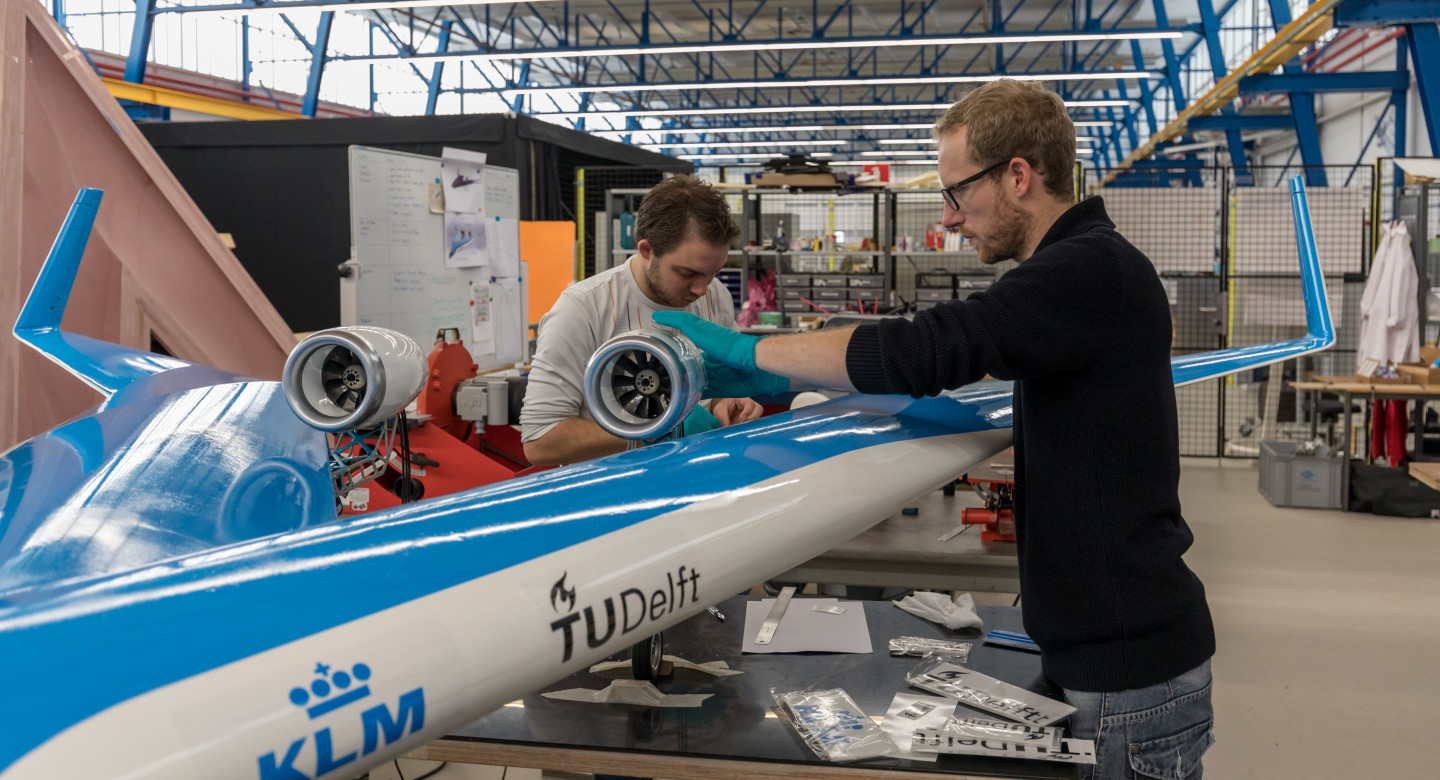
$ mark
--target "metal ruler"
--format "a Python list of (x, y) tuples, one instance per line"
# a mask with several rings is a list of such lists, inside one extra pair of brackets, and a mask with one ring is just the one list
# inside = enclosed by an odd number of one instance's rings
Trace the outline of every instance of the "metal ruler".
[(776, 599), (755, 638), (755, 645), (765, 645), (771, 642), (781, 620), (796, 590), (795, 586), (785, 586)]

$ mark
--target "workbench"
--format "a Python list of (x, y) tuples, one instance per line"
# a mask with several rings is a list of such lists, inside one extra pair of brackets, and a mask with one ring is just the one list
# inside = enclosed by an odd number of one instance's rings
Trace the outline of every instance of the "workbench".
[[(896, 692), (925, 693), (907, 686), (904, 675), (921, 659), (888, 655), (888, 639), (904, 635), (972, 641), (969, 668), (1056, 699), (1062, 694), (1041, 675), (1038, 654), (982, 644), (978, 629), (954, 632), (904, 612), (886, 601), (863, 602), (874, 651), (870, 654), (741, 654), (740, 649), (747, 596), (736, 596), (717, 605), (727, 619), (722, 622), (705, 612), (665, 632), (666, 652), (697, 663), (722, 660), (744, 674), (717, 678), (686, 670), (656, 684), (663, 693), (714, 693), (697, 708), (665, 708), (558, 701), (531, 694), (408, 754), (407, 758), (686, 780), (712, 780), (719, 777), (772, 778), (913, 778), (918, 774), (968, 778), (1078, 778), (1078, 766), (1025, 760), (946, 755), (933, 762), (883, 758), (835, 765), (817, 758), (788, 723), (778, 718), (770, 689), (843, 688), (871, 718), (885, 715)], [(1020, 608), (979, 607), (986, 629), (1022, 630)], [(616, 676), (583, 672), (567, 677), (543, 689), (605, 688)], [(788, 609), (804, 609), (805, 600), (797, 597)], [(614, 658), (628, 659), (628, 649)]]
[[(1416, 444), (1410, 458), (1414, 461), (1423, 461), (1424, 401), (1440, 399), (1440, 385), (1393, 383), (1380, 383), (1361, 381), (1352, 376), (1329, 377), (1316, 375), (1309, 380), (1290, 382), (1294, 390), (1310, 392), (1312, 401), (1310, 409), (1318, 409), (1318, 395), (1322, 392), (1330, 392), (1340, 395), (1344, 410), (1343, 433), (1344, 451), (1352, 453), (1350, 438), (1353, 397), (1359, 396), (1367, 400), (1409, 400), (1416, 401), (1411, 410), (1411, 420)], [(1361, 417), (1366, 421), (1366, 444), (1364, 458), (1369, 462), (1369, 417), (1372, 405), (1366, 405)], [(1318, 436), (1318, 415), (1311, 411), (1311, 438)], [(1348, 501), (1348, 489), (1345, 494)]]

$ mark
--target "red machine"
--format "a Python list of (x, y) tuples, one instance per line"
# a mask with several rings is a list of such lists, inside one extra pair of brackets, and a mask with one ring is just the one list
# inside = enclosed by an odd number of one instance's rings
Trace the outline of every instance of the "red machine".
[(1014, 501), (1014, 482), (999, 480), (971, 480), (968, 476), (961, 480), (961, 484), (969, 485), (985, 502), (985, 508), (969, 508), (962, 510), (962, 523), (984, 526), (981, 536), (983, 541), (1016, 541), (1013, 515)]
[(433, 351), (428, 358), (429, 372), (425, 386), (417, 400), (417, 408), (420, 414), (430, 414), (430, 423), (454, 437), (462, 440), (467, 436), (471, 423), (459, 417), (456, 412), (454, 398), (456, 385), (465, 380), (476, 376), (478, 367), (460, 338), (458, 328), (446, 328), (438, 331)]

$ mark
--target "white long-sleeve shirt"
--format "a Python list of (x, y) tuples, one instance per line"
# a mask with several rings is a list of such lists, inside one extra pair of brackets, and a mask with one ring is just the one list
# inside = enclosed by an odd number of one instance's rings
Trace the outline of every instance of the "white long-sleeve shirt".
[(647, 298), (630, 270), (638, 256), (631, 256), (627, 262), (566, 288), (550, 311), (542, 317), (520, 420), (522, 442), (535, 441), (564, 419), (594, 419), (584, 402), (582, 389), (585, 367), (590, 357), (607, 340), (624, 332), (644, 329), (674, 331), (657, 325), (650, 319), (655, 311), (686, 311), (732, 329), (736, 328), (734, 301), (726, 285), (713, 278), (705, 295), (685, 308), (662, 306)]

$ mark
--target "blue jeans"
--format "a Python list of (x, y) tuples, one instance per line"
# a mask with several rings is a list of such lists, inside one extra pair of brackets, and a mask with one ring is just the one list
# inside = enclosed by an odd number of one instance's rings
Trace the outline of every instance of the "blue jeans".
[(1210, 660), (1168, 681), (1140, 689), (1103, 693), (1065, 690), (1066, 701), (1078, 710), (1069, 717), (1068, 730), (1072, 737), (1095, 741), (1096, 763), (1090, 774), (1081, 776), (1093, 780), (1133, 780), (1151, 778), (1162, 780), (1201, 780), (1203, 769), (1200, 758), (1214, 741)]

